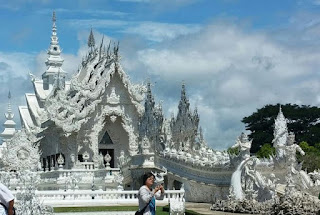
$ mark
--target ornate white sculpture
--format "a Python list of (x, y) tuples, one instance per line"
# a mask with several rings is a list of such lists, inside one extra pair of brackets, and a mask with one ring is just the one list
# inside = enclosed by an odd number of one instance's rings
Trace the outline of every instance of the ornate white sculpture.
[(107, 153), (104, 157), (104, 159), (106, 163), (106, 168), (109, 168), (110, 166), (110, 162), (112, 159), (108, 152)]
[(280, 106), (278, 115), (276, 119), (275, 120), (274, 134), (274, 138), (272, 142), (273, 144), (273, 146), (276, 150), (276, 157), (278, 160), (282, 160), (284, 158), (285, 154), (285, 152), (284, 148), (286, 144), (288, 133), (286, 118), (284, 116), (282, 112), (281, 106)]
[(118, 164), (119, 168), (121, 168), (128, 163), (129, 159), (126, 155), (125, 157), (125, 154), (123, 150), (121, 150), (120, 153), (120, 155), (117, 160), (118, 160)]
[(298, 172), (295, 169), (296, 163), (297, 165), (296, 156), (296, 152), (298, 152), (302, 155), (305, 155), (305, 153), (301, 148), (299, 145), (295, 144), (295, 134), (292, 132), (290, 132), (287, 138), (287, 143), (285, 147), (286, 156), (286, 160), (291, 172), (295, 174)]
[(85, 160), (86, 163), (90, 158), (90, 154), (86, 151), (82, 154), (84, 160)]
[(80, 173), (72, 172), (69, 176), (65, 181), (65, 185), (66, 189), (71, 189), (75, 190), (80, 188), (79, 187), (78, 185), (81, 180), (82, 176)]
[(59, 167), (59, 169), (62, 169), (63, 167), (64, 162), (65, 162), (63, 157), (61, 153), (60, 153), (57, 160)]
[(252, 141), (253, 140), (248, 140), (248, 136), (244, 133), (242, 132), (240, 136), (237, 139), (235, 145), (234, 145), (230, 148), (239, 148), (240, 153), (239, 155), (242, 160), (247, 158), (250, 157), (250, 152)]
[(114, 180), (118, 185), (117, 188), (118, 190), (122, 190), (124, 189), (123, 186), (123, 180), (124, 178), (121, 172), (118, 172), (116, 175), (115, 173)]
[(115, 91), (115, 87), (113, 87), (111, 88), (111, 92), (110, 96), (107, 96), (107, 102), (114, 105), (119, 104), (120, 100), (120, 95), (116, 95)]
[(27, 134), (27, 132), (24, 128), (23, 130), (16, 132), (12, 139), (11, 139), (7, 145), (7, 148), (3, 151), (5, 152), (2, 161), (6, 169), (15, 170), (24, 170), (28, 169), (35, 170), (37, 169), (40, 158), (40, 153), (38, 147), (38, 145), (34, 143), (35, 139), (31, 133)]
[(54, 210), (50, 207), (46, 206), (43, 205), (36, 195), (37, 186), (40, 182), (40, 177), (38, 173), (29, 171), (28, 170), (25, 170), (17, 172), (18, 180), (19, 178), (19, 183), (21, 186), (16, 196), (18, 201), (15, 201), (16, 213), (18, 214), (31, 215), (35, 214), (52, 215)]
[(147, 136), (145, 136), (142, 141), (141, 143), (142, 153), (142, 154), (146, 154), (145, 155), (150, 153), (150, 151), (151, 145), (149, 140)]
[(158, 184), (164, 184), (164, 176), (168, 175), (166, 174), (168, 173), (166, 168), (164, 166), (162, 169), (163, 172), (153, 172), (151, 171), (152, 173), (155, 177), (155, 183)]
[(173, 198), (171, 199), (170, 200), (170, 215), (184, 215), (185, 213), (185, 202), (183, 201), (178, 200), (178, 199)]
[(111, 115), (110, 118), (111, 122), (115, 123), (114, 122), (116, 121), (117, 117), (116, 115)]

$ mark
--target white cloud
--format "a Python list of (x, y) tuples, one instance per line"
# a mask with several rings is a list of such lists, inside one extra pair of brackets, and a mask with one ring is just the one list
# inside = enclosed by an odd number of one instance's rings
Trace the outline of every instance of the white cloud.
[(124, 65), (132, 70), (138, 71), (145, 69), (152, 80), (157, 80), (157, 84), (154, 88), (156, 98), (164, 100), (164, 105), (172, 111), (176, 107), (179, 96), (181, 81), (185, 79), (188, 93), (191, 97), (190, 101), (197, 104), (200, 115), (200, 123), (204, 129), (208, 144), (215, 148), (222, 149), (232, 145), (235, 139), (244, 129), (241, 119), (267, 104), (284, 103), (293, 103), (315, 105), (320, 105), (318, 97), (319, 88), (320, 84), (318, 72), (320, 65), (320, 51), (313, 49), (304, 49), (299, 47), (285, 46), (274, 40), (265, 33), (247, 32), (234, 24), (226, 23), (215, 23), (196, 33), (178, 37), (173, 41), (162, 43), (152, 48), (143, 48), (137, 51), (134, 56), (129, 56), (137, 60), (132, 64), (124, 52), (125, 58)]
[(170, 40), (174, 39), (179, 36), (197, 32), (202, 28), (199, 25), (183, 24), (158, 23), (156, 22), (142, 22), (137, 25), (133, 26), (131, 26), (123, 30), (123, 33), (127, 33), (140, 35), (145, 38), (152, 41), (160, 42), (164, 40)]
[(99, 19), (71, 19), (66, 22), (66, 23), (70, 25), (71, 27), (81, 29), (96, 28), (119, 28), (128, 25), (128, 23), (127, 21), (117, 20)]
[(137, 35), (142, 37), (148, 40), (157, 42), (161, 42), (165, 40), (171, 40), (184, 35), (192, 34), (197, 32), (201, 29), (201, 25), (191, 24), (179, 24), (171, 23), (149, 22), (139, 22), (118, 20), (102, 19), (73, 19), (67, 21), (68, 25), (74, 28), (81, 29), (85, 28), (104, 29), (110, 29), (119, 33), (123, 33)]
[(320, 0), (313, 0), (312, 3), (316, 5), (320, 5)]

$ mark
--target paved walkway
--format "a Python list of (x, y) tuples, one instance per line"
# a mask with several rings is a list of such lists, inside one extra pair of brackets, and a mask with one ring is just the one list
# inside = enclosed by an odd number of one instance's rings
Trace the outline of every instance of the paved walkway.
[[(186, 209), (194, 211), (199, 213), (203, 215), (235, 215), (238, 213), (231, 213), (218, 211), (214, 211), (210, 210), (210, 208), (211, 204), (207, 203), (195, 203), (187, 202), (185, 203)], [(114, 211), (116, 212), (87, 212), (59, 213), (54, 213), (57, 215), (134, 215), (134, 213), (133, 211), (123, 212), (118, 212)], [(164, 206), (164, 204), (158, 204), (160, 207), (160, 205)], [(131, 204), (135, 206), (137, 205), (135, 204)], [(240, 214), (243, 215), (247, 215), (245, 214)], [(116, 205), (119, 206), (121, 205)]]
[[(210, 210), (210, 208), (211, 204), (207, 203), (196, 203), (186, 202), (185, 206), (186, 208), (186, 209), (194, 211), (204, 215), (235, 215), (239, 213), (233, 213), (218, 211), (214, 211)], [(243, 215), (247, 215), (245, 214), (240, 214)]]

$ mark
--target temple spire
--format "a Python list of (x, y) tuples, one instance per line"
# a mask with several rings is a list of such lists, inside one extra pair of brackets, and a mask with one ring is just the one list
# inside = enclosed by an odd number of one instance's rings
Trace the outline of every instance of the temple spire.
[(178, 108), (178, 112), (176, 118), (171, 120), (172, 141), (178, 143), (188, 141), (193, 144), (198, 133), (199, 117), (197, 110), (196, 108), (193, 114), (190, 109), (190, 104), (186, 94), (186, 89), (184, 81), (182, 84), (181, 94), (181, 98), (179, 102)]
[(153, 98), (152, 97), (151, 84), (152, 83), (148, 82), (147, 87), (147, 99), (150, 101), (152, 101)]
[(91, 50), (92, 52), (95, 46), (95, 41), (92, 29), (92, 27), (90, 33), (88, 40), (88, 46)]
[(61, 49), (59, 45), (57, 34), (56, 17), (55, 11), (53, 11), (52, 20), (52, 31), (51, 40), (49, 48), (47, 52), (48, 53), (48, 57), (45, 63), (47, 67), (46, 71), (42, 74), (43, 84), (44, 89), (47, 90), (58, 80), (59, 84), (64, 83), (65, 76), (66, 74), (61, 67), (64, 61), (61, 56)]
[(185, 88), (185, 84), (183, 81), (182, 85), (181, 94), (181, 100), (185, 100), (186, 98), (186, 92)]
[(11, 102), (11, 94), (9, 90), (8, 97), (8, 108), (7, 113), (5, 113), (6, 120), (4, 124), (4, 130), (0, 135), (3, 139), (3, 142), (5, 142), (10, 139), (11, 139), (14, 134), (16, 130), (15, 128), (16, 124), (13, 120), (14, 114), (12, 113)]
[(14, 115), (12, 112), (11, 103), (11, 93), (9, 90), (8, 97), (8, 110), (6, 114), (5, 115), (6, 119), (9, 120), (13, 119)]

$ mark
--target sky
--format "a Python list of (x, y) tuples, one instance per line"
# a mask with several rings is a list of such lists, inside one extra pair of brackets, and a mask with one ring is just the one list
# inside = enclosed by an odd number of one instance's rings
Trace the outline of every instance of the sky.
[(97, 44), (103, 38), (120, 43), (121, 64), (133, 83), (144, 83), (151, 82), (155, 101), (162, 104), (165, 116), (169, 119), (172, 114), (177, 114), (182, 82), (185, 84), (192, 111), (197, 107), (200, 118), (200, 122), (207, 144), (214, 149), (223, 150), (234, 144), (237, 137), (243, 132), (247, 132), (241, 120), (266, 104), (289, 103), (303, 105), (320, 106), (320, 79), (319, 75), (320, 61), (320, 0), (270, 0), (266, 1), (248, 0), (10, 0), (0, 0), (0, 24), (2, 28), (0, 32), (0, 124), (5, 122), (4, 114), (7, 109), (9, 89), (12, 96), (11, 101), (15, 115), (15, 120), (19, 125), (18, 105), (26, 105), (24, 94), (34, 92), (28, 73), (32, 73), (40, 78), (45, 69), (46, 51), (49, 46), (52, 26), (52, 11), (56, 11), (58, 35), (64, 61), (63, 67), (70, 77), (74, 74), (87, 50), (87, 38), (92, 27)]

